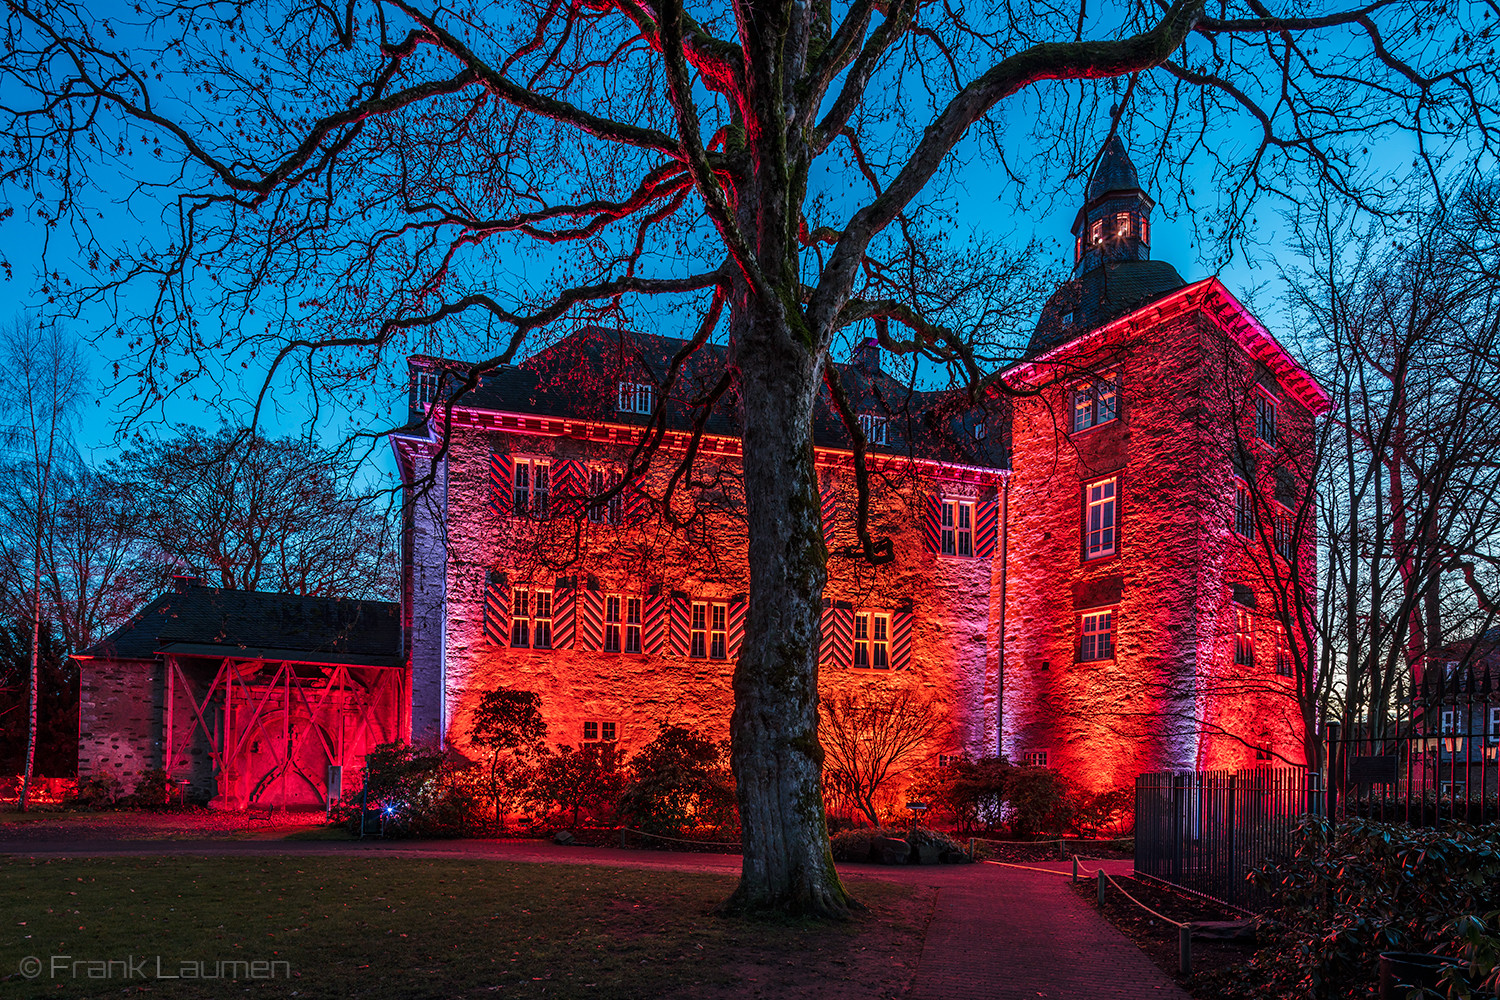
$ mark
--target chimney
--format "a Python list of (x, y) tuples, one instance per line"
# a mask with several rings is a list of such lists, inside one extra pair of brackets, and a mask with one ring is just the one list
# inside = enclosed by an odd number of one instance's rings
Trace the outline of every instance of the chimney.
[(198, 576), (190, 575), (174, 575), (172, 579), (174, 590), (178, 593), (184, 593), (193, 588), (201, 588), (204, 584), (203, 578)]
[(881, 361), (881, 351), (877, 337), (865, 337), (859, 345), (854, 349), (850, 362), (857, 368), (871, 372), (882, 372)]

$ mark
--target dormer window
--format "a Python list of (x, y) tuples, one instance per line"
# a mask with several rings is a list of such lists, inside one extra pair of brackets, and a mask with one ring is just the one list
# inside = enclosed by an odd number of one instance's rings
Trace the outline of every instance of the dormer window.
[(654, 388), (651, 384), (620, 381), (618, 385), (617, 396), (617, 411), (629, 413), (652, 414), (654, 407)]
[(885, 446), (887, 442), (887, 418), (877, 416), (870, 414), (860, 414), (859, 419), (859, 424), (868, 444)]
[(438, 393), (440, 376), (436, 371), (418, 370), (417, 375), (417, 403), (420, 408), (427, 408), (437, 397)]

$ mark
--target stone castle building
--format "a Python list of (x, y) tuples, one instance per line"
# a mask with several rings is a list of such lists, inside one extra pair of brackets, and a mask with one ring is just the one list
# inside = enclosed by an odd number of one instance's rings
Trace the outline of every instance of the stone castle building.
[[(969, 409), (956, 394), (915, 391), (885, 373), (873, 341), (837, 368), (869, 439), (876, 471), (871, 527), (894, 540), (894, 560), (878, 566), (835, 554), (826, 591), (819, 687), (825, 698), (906, 690), (943, 721), (927, 757), (995, 755), (1060, 768), (1086, 788), (1124, 787), (1141, 770), (1214, 768), (1302, 759), (1302, 728), (1290, 677), (1289, 639), (1276, 624), (1275, 580), (1316, 580), (1312, 530), (1291, 531), (1315, 418), (1329, 406), (1323, 392), (1216, 278), (1187, 285), (1170, 264), (1149, 259), (1151, 201), (1117, 138), (1106, 151), (1075, 222), (1075, 274), (1047, 303), (1025, 358), (1005, 378), (1028, 394), (985, 411)], [(738, 474), (740, 443), (730, 398), (709, 415), (693, 475), (673, 485), (668, 474), (691, 442), (689, 400), (722, 371), (723, 348), (708, 345), (689, 357), (669, 394), (656, 462), (647, 478), (605, 503), (589, 503), (616, 481), (651, 434), (651, 414), (682, 339), (593, 328), (581, 331), (447, 402), (459, 364), (413, 357), (410, 407), (428, 433), (396, 440), (410, 499), (403, 602), (412, 676), (412, 731), (445, 736), (462, 749), (478, 695), (498, 685), (537, 692), (555, 743), (614, 741), (629, 753), (672, 722), (727, 736), (731, 670), (744, 618), (747, 571)], [(814, 436), (828, 545), (836, 554), (853, 542), (851, 441), (830, 407), (823, 410)]]
[[(1186, 284), (1170, 264), (1150, 259), (1151, 202), (1119, 140), (1111, 140), (1073, 225), (1075, 272), (1047, 303), (1023, 360), (1003, 374), (1013, 390), (974, 408), (963, 393), (915, 391), (885, 371), (873, 341), (835, 367), (870, 445), (872, 533), (891, 539), (893, 559), (878, 566), (856, 556), (851, 438), (830, 405), (817, 414), (814, 443), (830, 562), (818, 664), (824, 700), (908, 698), (939, 723), (918, 764), (1004, 753), (1014, 761), (1056, 767), (1085, 790), (1124, 787), (1145, 770), (1224, 768), (1304, 758), (1288, 637), (1275, 614), (1289, 579), (1316, 581), (1307, 474), (1314, 420), (1329, 407), (1323, 392), (1216, 278)], [(738, 428), (732, 386), (702, 415), (688, 403), (715, 391), (726, 349), (657, 334), (587, 328), (455, 395), (463, 364), (418, 356), (410, 360), (412, 432), (394, 439), (406, 493), (401, 607), (255, 596), (251, 602), (193, 586), (163, 598), (82, 658), (84, 726), (79, 775), (112, 774), (124, 784), (153, 766), (226, 804), (317, 799), (379, 738), (441, 736), (463, 753), (479, 696), (499, 686), (538, 693), (553, 744), (613, 743), (627, 756), (671, 723), (726, 737), (748, 582)], [(651, 471), (609, 494), (648, 450)], [(691, 472), (676, 471), (693, 448)]]

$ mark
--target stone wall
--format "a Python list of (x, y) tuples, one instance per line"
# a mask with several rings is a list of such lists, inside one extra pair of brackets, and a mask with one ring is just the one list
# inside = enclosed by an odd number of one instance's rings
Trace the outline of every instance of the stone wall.
[(144, 772), (161, 767), (160, 721), (162, 717), (163, 676), (161, 662), (93, 659), (80, 661), (79, 750), (79, 781), (108, 776), (118, 782), (123, 793), (131, 793)]
[[(1230, 447), (1245, 416), (1229, 404), (1252, 388), (1257, 367), (1204, 313), (1179, 307), (1166, 315), (1151, 310), (1108, 342), (1062, 354), (1040, 379), (1046, 386), (1038, 397), (1017, 402), (1015, 419), (1003, 747), (1014, 760), (1045, 750), (1048, 763), (1088, 789), (1126, 787), (1142, 771), (1249, 766), (1260, 747), (1300, 762), (1301, 727), (1290, 683), (1274, 675), (1274, 639), (1266, 639), (1273, 583), (1252, 573), (1232, 531), (1235, 496)], [(1117, 537), (1115, 554), (1090, 560), (1084, 553), (1085, 488), (1110, 476), (1117, 481)], [(1073, 391), (1098, 373), (1118, 376), (1121, 394), (1117, 419), (1076, 433), (1071, 428)], [(1079, 663), (1080, 620), (1090, 609), (1114, 609), (1115, 656)], [(1235, 593), (1258, 593), (1257, 662), (1253, 670), (1234, 665)], [(1304, 454), (1312, 417), (1276, 387), (1287, 429), (1281, 449)], [(1303, 551), (1304, 570), (1311, 572), (1312, 548)]]
[[(716, 739), (726, 739), (732, 705), (731, 660), (697, 659), (674, 652), (667, 641), (654, 654), (518, 649), (485, 636), (485, 592), (491, 572), (503, 573), (507, 589), (529, 582), (546, 588), (562, 577), (604, 593), (639, 596), (685, 593), (700, 601), (732, 601), (749, 591), (735, 441), (703, 461), (698, 488), (677, 498), (673, 511), (691, 524), (679, 529), (652, 515), (622, 526), (599, 525), (574, 515), (546, 523), (500, 515), (492, 507), (487, 465), (492, 451), (552, 460), (574, 459), (596, 466), (622, 462), (627, 451), (619, 443), (586, 442), (564, 435), (508, 433), (470, 428), (454, 433), (444, 507), (436, 513), (446, 519), (445, 547), (434, 542), (418, 550), (418, 580), (447, 560), (443, 658), (447, 737), (464, 749), (478, 697), (498, 685), (537, 692), (553, 744), (579, 745), (587, 722), (615, 722), (620, 751), (627, 758), (669, 724), (686, 725)], [(824, 598), (862, 610), (886, 613), (909, 609), (912, 615), (911, 665), (907, 670), (885, 671), (826, 665), (819, 670), (824, 697), (843, 691), (907, 688), (942, 718), (941, 733), (920, 757), (923, 765), (943, 754), (994, 752), (994, 677), (985, 667), (996, 649), (990, 631), (993, 559), (938, 556), (923, 549), (922, 523), (926, 493), (935, 490), (950, 498), (993, 498), (996, 478), (971, 471), (939, 482), (899, 462), (892, 466), (874, 503), (876, 529), (895, 538), (896, 559), (879, 568), (835, 553)], [(852, 542), (853, 473), (839, 456), (819, 453), (820, 481), (831, 502), (830, 548)], [(414, 688), (434, 683), (439, 668), (431, 649), (439, 629), (420, 627), (420, 602), (413, 633)], [(657, 477), (645, 491), (660, 500), (665, 480)], [(441, 534), (431, 522), (415, 534), (436, 540)]]

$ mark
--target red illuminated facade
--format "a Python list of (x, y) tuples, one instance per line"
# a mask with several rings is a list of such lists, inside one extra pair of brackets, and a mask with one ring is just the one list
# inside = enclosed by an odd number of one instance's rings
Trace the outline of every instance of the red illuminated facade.
[[(1270, 756), (1300, 761), (1302, 732), (1268, 612), (1273, 605), (1247, 536), (1236, 531), (1236, 483), (1249, 479), (1267, 497), (1301, 475), (1314, 419), (1328, 406), (1323, 393), (1216, 279), (1186, 285), (1169, 265), (1149, 260), (1151, 202), (1119, 144), (1108, 149), (1075, 225), (1075, 276), (1049, 301), (1025, 360), (1005, 374), (1011, 384), (1033, 391), (997, 417), (964, 410), (948, 394), (912, 392), (882, 371), (873, 345), (841, 367), (880, 473), (872, 527), (894, 539), (895, 560), (879, 567), (836, 554), (831, 561), (819, 668), (822, 692), (907, 687), (944, 720), (928, 756), (996, 754), (1059, 768), (1090, 789), (1125, 785), (1141, 770), (1242, 766)], [(710, 417), (691, 483), (669, 490), (668, 472), (690, 441), (687, 400), (723, 365), (722, 348), (703, 348), (669, 395), (666, 441), (649, 476), (608, 503), (589, 501), (619, 478), (647, 427), (668, 362), (683, 340), (594, 328), (581, 331), (445, 404), (459, 364), (413, 357), (410, 407), (428, 431), (395, 442), (409, 496), (403, 599), (414, 733), (441, 735), (462, 749), (480, 693), (500, 685), (537, 692), (553, 743), (616, 742), (626, 754), (672, 723), (727, 737), (731, 672), (744, 621), (747, 568), (733, 399)], [(852, 543), (853, 475), (848, 438), (830, 410), (814, 428), (826, 533), (832, 551)], [(1314, 578), (1310, 531), (1283, 556)]]

